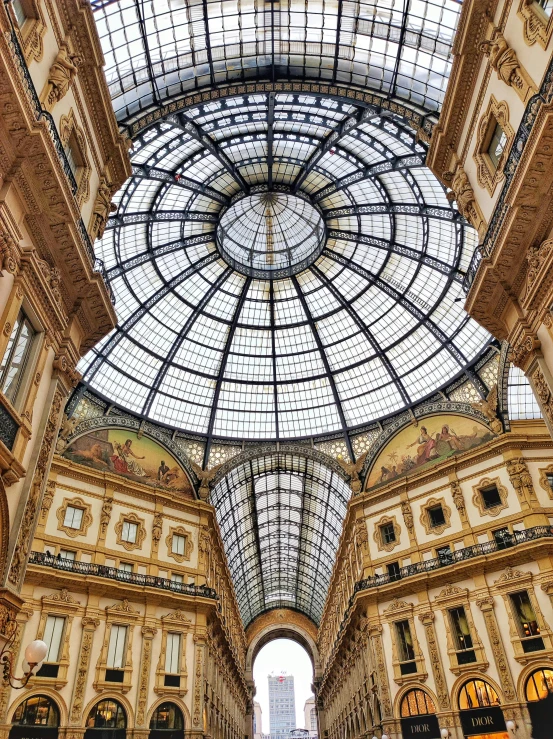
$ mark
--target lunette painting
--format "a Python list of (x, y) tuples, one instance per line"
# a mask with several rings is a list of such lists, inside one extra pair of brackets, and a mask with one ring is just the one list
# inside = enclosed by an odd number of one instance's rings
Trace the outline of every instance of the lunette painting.
[(173, 456), (153, 440), (145, 436), (139, 438), (133, 431), (118, 429), (102, 429), (84, 435), (74, 440), (65, 450), (62, 456), (74, 462), (88, 466), (97, 470), (118, 474), (130, 480), (157, 487), (185, 492), (193, 495), (191, 486), (185, 471)]
[(495, 436), (488, 427), (471, 417), (449, 414), (426, 417), (420, 420), (418, 426), (411, 425), (403, 429), (390, 440), (378, 456), (373, 465), (367, 482), (366, 489), (412, 473), (421, 471), (452, 456), (474, 448), (490, 440)]

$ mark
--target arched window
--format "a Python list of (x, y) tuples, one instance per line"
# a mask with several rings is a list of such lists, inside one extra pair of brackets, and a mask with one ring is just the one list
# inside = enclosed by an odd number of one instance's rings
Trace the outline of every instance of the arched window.
[(87, 729), (93, 728), (112, 729), (126, 729), (127, 718), (125, 711), (119, 702), (110, 699), (106, 699), (96, 704), (91, 710), (88, 717), (86, 725)]
[(171, 702), (166, 702), (161, 704), (155, 709), (150, 722), (150, 729), (155, 730), (180, 730), (184, 729), (184, 720), (182, 712), (178, 706)]
[(461, 689), (459, 697), (459, 707), (461, 710), (487, 707), (500, 705), (499, 697), (493, 687), (488, 683), (482, 680), (475, 679), (465, 683)]
[(430, 697), (425, 691), (418, 689), (414, 689), (406, 693), (401, 702), (400, 711), (400, 715), (402, 718), (406, 717), (431, 714), (435, 714), (436, 710), (435, 705)]
[(553, 670), (548, 668), (542, 668), (532, 673), (527, 680), (525, 690), (527, 702), (539, 701), (545, 699), (548, 695), (553, 694)]
[(59, 711), (57, 706), (52, 699), (44, 695), (35, 695), (24, 700), (17, 708), (12, 719), (12, 724), (27, 725), (35, 725), (49, 727), (55, 727), (59, 726)]

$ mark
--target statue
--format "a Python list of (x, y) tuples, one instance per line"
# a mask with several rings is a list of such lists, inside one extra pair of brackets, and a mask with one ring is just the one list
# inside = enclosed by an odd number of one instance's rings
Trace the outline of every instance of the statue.
[(49, 71), (46, 89), (44, 96), (44, 102), (46, 109), (50, 111), (54, 106), (58, 102), (66, 95), (73, 83), (82, 60), (79, 56), (70, 52), (68, 45), (65, 41), (60, 47), (56, 58)]
[(152, 529), (152, 539), (156, 547), (161, 539), (162, 531), (162, 526), (163, 518), (161, 512), (156, 512), (154, 516), (153, 524)]
[(101, 533), (104, 535), (110, 520), (112, 509), (113, 500), (109, 498), (106, 498), (103, 503), (102, 508), (100, 519)]
[(413, 516), (410, 505), (408, 501), (403, 501), (401, 504), (401, 508), (405, 524), (409, 532), (412, 532), (414, 527), (414, 521)]
[(93, 208), (93, 219), (91, 233), (93, 239), (97, 238), (101, 239), (104, 233), (108, 218), (110, 212), (114, 212), (117, 208), (111, 201), (112, 193), (112, 189), (107, 179), (102, 175)]
[(201, 500), (207, 500), (209, 496), (210, 486), (211, 481), (212, 481), (221, 465), (217, 465), (209, 469), (204, 470), (192, 460), (192, 466), (195, 473), (200, 481), (199, 495)]
[(361, 490), (361, 485), (360, 474), (368, 452), (365, 452), (359, 456), (355, 463), (347, 462), (338, 458), (337, 461), (350, 478), (350, 484), (353, 492), (358, 494)]
[(480, 49), (489, 59), (491, 65), (501, 79), (509, 86), (513, 84), (512, 79), (513, 75), (520, 66), (516, 53), (507, 43), (504, 37), (501, 33), (496, 33), (491, 40), (485, 41), (480, 44)]
[(474, 409), (479, 411), (488, 419), (491, 430), (496, 434), (501, 434), (503, 431), (503, 426), (497, 415), (498, 394), (497, 383), (489, 393), (486, 398), (479, 401), (471, 403), (471, 405)]

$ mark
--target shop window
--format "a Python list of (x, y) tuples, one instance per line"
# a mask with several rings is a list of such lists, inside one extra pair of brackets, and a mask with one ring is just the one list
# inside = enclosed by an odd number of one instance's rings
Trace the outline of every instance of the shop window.
[(414, 689), (405, 694), (401, 702), (400, 711), (400, 717), (404, 717), (433, 714), (437, 711), (431, 698), (425, 691), (418, 689)]
[(121, 537), (122, 541), (130, 543), (136, 543), (137, 539), (138, 529), (138, 524), (130, 521), (124, 520), (122, 528)]
[(523, 650), (526, 653), (541, 650), (545, 648), (543, 640), (540, 635), (540, 631), (535, 612), (529, 597), (527, 591), (521, 591), (509, 595), (515, 616), (517, 626), (521, 639)]
[(530, 675), (526, 683), (525, 692), (527, 701), (531, 702), (543, 700), (553, 693), (553, 669), (545, 668), (541, 668)]
[(415, 653), (410, 626), (408, 620), (404, 620), (395, 623), (397, 637), (400, 666), (400, 671), (402, 675), (410, 674), (417, 671), (417, 667), (415, 659)]
[(449, 615), (455, 642), (457, 662), (460, 665), (476, 662), (476, 656), (472, 638), (464, 607), (460, 606), (450, 610)]
[(117, 701), (108, 699), (101, 701), (92, 708), (89, 714), (86, 725), (87, 729), (93, 728), (112, 729), (125, 729), (127, 721), (126, 714), (122, 706)]
[(441, 505), (438, 505), (427, 508), (427, 512), (430, 526), (434, 528), (442, 526), (446, 524), (446, 519), (445, 519), (443, 510)]
[(481, 708), (500, 705), (499, 697), (493, 687), (485, 681), (476, 679), (466, 682), (461, 689), (459, 696), (459, 707), (461, 710)]
[(155, 710), (150, 721), (150, 730), (184, 730), (184, 720), (182, 712), (178, 706), (171, 702), (161, 703)]
[(125, 658), (128, 627), (124, 625), (114, 624), (111, 627), (106, 666), (105, 680), (111, 682), (123, 682), (124, 676)]
[(82, 526), (82, 522), (84, 511), (83, 509), (68, 505), (66, 508), (63, 523), (64, 526), (73, 529), (80, 530)]
[(380, 527), (380, 531), (383, 544), (390, 544), (396, 542), (396, 536), (393, 523), (388, 523)]
[(502, 505), (502, 501), (497, 485), (491, 485), (481, 489), (480, 492), (482, 499), (484, 509), (488, 510), (489, 509), (499, 505)]
[(54, 727), (59, 726), (59, 710), (53, 700), (46, 696), (42, 695), (36, 695), (26, 699), (17, 708), (13, 716), (12, 724), (27, 725), (34, 725)]
[(27, 317), (20, 311), (10, 335), (7, 347), (0, 365), (0, 389), (12, 404), (16, 405), (18, 395), (28, 362), (36, 332)]

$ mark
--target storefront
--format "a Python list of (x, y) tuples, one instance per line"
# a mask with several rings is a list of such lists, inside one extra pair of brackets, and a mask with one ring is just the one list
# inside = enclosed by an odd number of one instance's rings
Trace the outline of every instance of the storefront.
[(405, 694), (401, 702), (400, 709), (400, 720), (403, 739), (440, 739), (440, 729), (437, 718), (435, 714), (435, 706), (429, 695), (424, 691), (420, 689), (414, 689)]
[(111, 699), (107, 699), (99, 702), (92, 708), (87, 719), (84, 739), (126, 739), (126, 735), (127, 717), (124, 709), (119, 702)]
[(150, 730), (149, 739), (184, 739), (184, 719), (181, 709), (175, 704), (171, 702), (166, 702), (161, 704), (155, 709), (150, 722)]
[(462, 686), (459, 696), (459, 713), (464, 736), (471, 739), (509, 739), (504, 717), (499, 698), (493, 687), (484, 680), (470, 680)]
[(27, 698), (16, 708), (12, 720), (12, 725), (9, 735), (9, 739), (58, 739), (59, 719), (59, 710), (55, 702), (46, 695), (36, 695)]
[(525, 695), (528, 709), (532, 725), (532, 734), (533, 739), (550, 739), (552, 731), (551, 726), (553, 715), (553, 670), (548, 668), (540, 668), (531, 674), (528, 679), (525, 686)]

